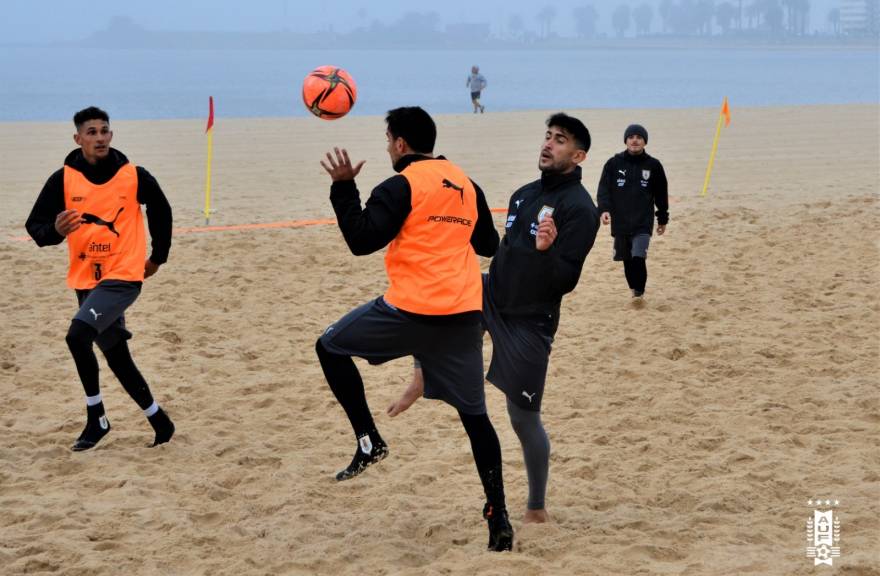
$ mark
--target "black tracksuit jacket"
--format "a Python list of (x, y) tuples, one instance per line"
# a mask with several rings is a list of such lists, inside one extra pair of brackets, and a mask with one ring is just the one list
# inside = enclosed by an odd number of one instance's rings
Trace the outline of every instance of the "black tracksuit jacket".
[[(562, 296), (573, 290), (577, 284), (586, 258), (595, 240), (599, 225), (598, 211), (591, 197), (581, 183), (581, 169), (577, 166), (573, 172), (566, 174), (542, 174), (541, 178), (522, 187), (511, 196), (507, 215), (506, 230), (490, 267), (489, 280), (490, 295), (500, 313), (508, 315), (550, 317), (557, 324)], [(535, 247), (539, 213), (549, 207), (558, 232), (557, 238), (547, 251), (538, 251)]]
[(623, 235), (652, 234), (654, 218), (654, 205), (658, 224), (665, 225), (669, 220), (668, 205), (668, 186), (665, 172), (661, 163), (646, 152), (635, 156), (623, 151), (610, 158), (604, 166), (598, 188), (598, 205), (599, 213), (609, 212), (611, 216), (611, 236)]
[[(164, 264), (167, 260), (171, 245), (172, 227), (172, 213), (170, 205), (155, 178), (145, 169), (139, 166), (136, 169), (138, 181), (137, 196), (139, 204), (145, 204), (151, 243), (151, 254), (148, 258), (156, 264)], [(64, 177), (64, 170), (60, 169), (49, 177), (35, 203), (25, 225), (28, 232), (38, 246), (58, 245), (66, 239), (55, 230), (55, 220), (58, 214), (65, 210)], [(98, 185), (104, 184), (112, 179), (121, 167), (129, 163), (127, 156), (112, 147), (107, 157), (94, 165), (89, 164), (83, 157), (81, 149), (74, 149), (65, 159), (64, 164), (72, 167), (79, 171), (92, 183)]]

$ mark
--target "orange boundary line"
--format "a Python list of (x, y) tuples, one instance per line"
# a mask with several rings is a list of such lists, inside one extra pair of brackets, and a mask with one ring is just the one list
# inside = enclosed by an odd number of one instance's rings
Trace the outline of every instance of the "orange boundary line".
[(174, 234), (181, 234), (243, 230), (285, 228), (295, 228), (311, 226), (336, 224), (336, 219), (316, 219), (314, 220), (282, 221), (276, 222), (233, 225), (212, 226), (190, 227), (174, 228)]
[[(314, 219), (310, 220), (281, 221), (275, 222), (232, 225), (187, 227), (174, 228), (173, 233), (182, 235), (194, 233), (217, 232), (247, 230), (287, 228), (297, 228), (322, 225), (335, 225), (337, 221), (334, 219)], [(28, 236), (20, 236), (11, 238), (15, 241), (28, 241), (32, 239)], [(493, 213), (506, 212), (507, 208), (495, 208), (490, 209)]]
[[(182, 235), (194, 233), (217, 232), (247, 230), (287, 228), (296, 228), (323, 225), (331, 225), (336, 224), (336, 219), (314, 219), (310, 220), (281, 221), (275, 222), (232, 225), (192, 227), (182, 227), (173, 229), (173, 233)], [(490, 208), (491, 213), (506, 213), (508, 208)], [(28, 236), (12, 237), (12, 241), (28, 241), (32, 239)], [(670, 202), (677, 201), (677, 197), (674, 201), (670, 196)]]

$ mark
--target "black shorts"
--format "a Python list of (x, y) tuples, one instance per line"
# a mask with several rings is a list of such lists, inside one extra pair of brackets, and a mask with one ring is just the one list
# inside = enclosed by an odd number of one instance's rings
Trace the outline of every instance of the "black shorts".
[(381, 297), (351, 311), (327, 329), (320, 339), (325, 349), (334, 354), (361, 357), (373, 364), (380, 364), (400, 357), (413, 356), (424, 366), (425, 398), (444, 400), (464, 414), (477, 415), (486, 413), (485, 398), (483, 383), (482, 330), (479, 321), (446, 324), (420, 321), (390, 305)]
[(81, 321), (93, 327), (98, 333), (95, 342), (102, 351), (110, 350), (121, 341), (130, 339), (133, 335), (125, 327), (124, 313), (135, 301), (141, 292), (141, 283), (117, 280), (107, 280), (88, 290), (75, 290), (80, 308), (73, 319)]
[(481, 95), (481, 91), (477, 91), (475, 92), (471, 92), (471, 96), (472, 100), (477, 100), (479, 99)]
[(492, 339), (493, 348), (491, 362), (486, 379), (505, 393), (509, 400), (525, 410), (540, 411), (552, 345), (558, 323), (551, 315), (513, 316), (500, 314), (490, 296), (488, 275), (483, 274), (483, 322)]

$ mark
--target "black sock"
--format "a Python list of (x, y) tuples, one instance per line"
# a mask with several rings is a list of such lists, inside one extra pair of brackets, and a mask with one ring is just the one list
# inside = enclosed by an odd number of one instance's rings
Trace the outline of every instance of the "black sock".
[(101, 416), (105, 416), (105, 411), (104, 407), (103, 402), (93, 405), (87, 407), (87, 418), (88, 424), (98, 424)]
[(72, 447), (73, 451), (81, 451), (93, 448), (110, 430), (110, 425), (105, 413), (103, 403), (101, 402), (91, 405), (87, 405), (87, 421), (83, 430)]
[(473, 455), (488, 503), (498, 510), (505, 509), (505, 499), (502, 472), (502, 465), (500, 444), (496, 433), (487, 414), (475, 415), (469, 415), (458, 412), (470, 441)]
[(142, 410), (146, 410), (153, 404), (154, 400), (150, 390), (145, 380), (135, 365), (125, 340), (122, 340), (110, 350), (103, 351), (109, 366), (126, 391)]
[(93, 343), (98, 333), (94, 328), (84, 322), (73, 319), (66, 336), (66, 341), (72, 355), (87, 398), (96, 396), (100, 393), (99, 380), (99, 369), (97, 359), (93, 350)]
[(316, 344), (316, 351), (326, 379), (336, 398), (345, 411), (348, 417), (356, 436), (360, 437), (376, 429), (366, 400), (363, 382), (359, 373), (351, 357), (334, 354), (326, 350), (319, 339)]
[(646, 260), (644, 258), (634, 257), (628, 260), (624, 260), (625, 275), (630, 288), (638, 292), (644, 292), (646, 284), (647, 276)]

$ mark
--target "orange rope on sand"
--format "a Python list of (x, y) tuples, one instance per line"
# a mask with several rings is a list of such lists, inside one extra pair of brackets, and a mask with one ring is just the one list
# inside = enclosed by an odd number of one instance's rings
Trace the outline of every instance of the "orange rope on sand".
[[(316, 219), (312, 220), (281, 221), (277, 222), (234, 225), (174, 228), (174, 234), (183, 234), (207, 232), (229, 231), (242, 230), (283, 228), (295, 228), (322, 225), (332, 225), (336, 224), (336, 219)], [(492, 208), (490, 212), (497, 213), (505, 213), (507, 208)]]
[(206, 232), (212, 232), (242, 230), (282, 228), (294, 228), (321, 225), (329, 225), (337, 223), (335, 219), (317, 219), (313, 220), (282, 221), (276, 222), (247, 224), (188, 227), (174, 229), (174, 234), (184, 234)]
[[(309, 220), (280, 221), (276, 222), (245, 224), (189, 227), (175, 228), (173, 234), (182, 234), (247, 230), (286, 228), (296, 228), (323, 225), (331, 225), (336, 224), (336, 219), (313, 219)], [(494, 213), (506, 213), (508, 208), (491, 208), (490, 211)], [(28, 236), (12, 237), (13, 241), (25, 241), (32, 240)], [(677, 201), (677, 198), (670, 197), (670, 203)]]

